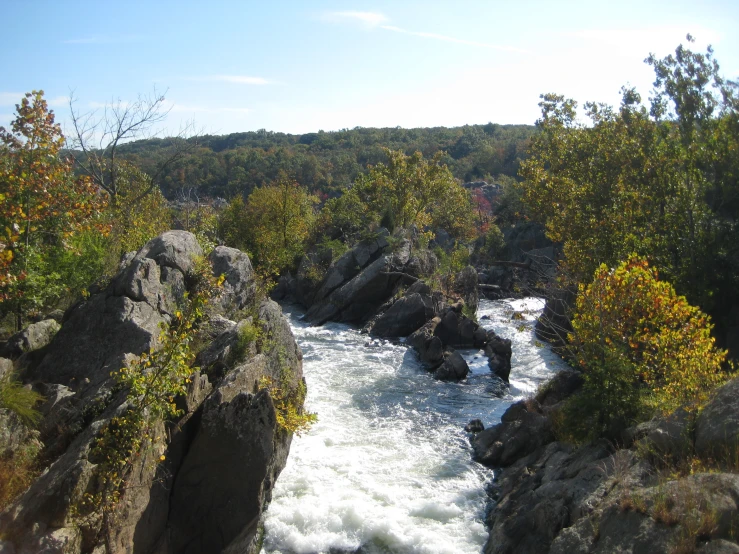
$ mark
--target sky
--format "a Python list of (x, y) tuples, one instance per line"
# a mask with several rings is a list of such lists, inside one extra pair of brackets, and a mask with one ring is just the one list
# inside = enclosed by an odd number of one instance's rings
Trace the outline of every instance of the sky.
[(167, 116), (158, 132), (162, 135), (174, 134), (189, 121), (199, 133), (218, 134), (259, 130), (301, 133), (360, 127), (424, 127), (475, 124), (533, 124), (539, 115), (539, 94), (555, 92), (578, 100), (617, 104), (622, 85), (635, 86), (646, 100), (652, 87), (653, 71), (643, 61), (651, 52), (663, 58), (691, 33), (696, 39), (693, 49), (702, 51), (711, 43), (725, 78), (739, 79), (739, 0), (542, 1), (456, 0), (333, 1), (323, 0), (200, 1), (92, 2), (65, 0), (0, 0), (0, 23), (5, 40), (0, 52), (0, 125), (8, 125), (24, 92), (41, 89), (64, 129), (69, 133), (69, 98), (81, 115), (117, 102), (131, 103), (141, 96), (163, 95)]

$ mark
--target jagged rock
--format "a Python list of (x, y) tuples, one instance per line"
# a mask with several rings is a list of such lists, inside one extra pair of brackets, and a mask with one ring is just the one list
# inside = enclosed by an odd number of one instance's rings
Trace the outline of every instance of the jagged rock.
[(137, 258), (146, 258), (154, 260), (161, 267), (167, 267), (175, 269), (186, 275), (194, 269), (194, 259), (203, 256), (203, 252), (195, 236), (191, 233), (185, 231), (173, 230), (164, 233), (148, 242), (136, 255)]
[(680, 409), (666, 417), (656, 419), (643, 440), (649, 450), (667, 460), (671, 458), (677, 460), (691, 453), (693, 449), (692, 429), (694, 425), (694, 414), (680, 407)]
[(405, 267), (405, 271), (412, 276), (420, 278), (421, 277), (428, 276), (434, 273), (438, 267), (438, 260), (435, 254), (428, 250), (414, 251)]
[(306, 315), (307, 319), (315, 324), (322, 324), (328, 321), (339, 321), (352, 323), (366, 320), (385, 299), (392, 295), (395, 285), (401, 277), (393, 274), (398, 269), (404, 267), (410, 256), (410, 241), (404, 240), (393, 254), (383, 255), (372, 262), (363, 270), (344, 284), (335, 288), (319, 301), (320, 295), (329, 282), (333, 283), (329, 275), (316, 296), (316, 303), (311, 306)]
[(478, 433), (484, 430), (483, 422), (479, 419), (472, 419), (466, 426), (465, 424), (464, 430), (469, 433)]
[(297, 300), (295, 293), (297, 285), (297, 279), (291, 275), (290, 270), (280, 276), (276, 285), (270, 292), (270, 296), (274, 301), (296, 302)]
[(697, 455), (705, 457), (715, 457), (735, 460), (739, 443), (739, 379), (733, 379), (718, 390), (714, 397), (701, 412), (696, 421), (695, 436), (695, 448)]
[(567, 334), (572, 331), (570, 320), (571, 310), (574, 308), (576, 295), (574, 291), (566, 290), (560, 290), (547, 299), (543, 312), (539, 317), (535, 326), (535, 331), (537, 338), (549, 342), (555, 346), (561, 347), (565, 345)]
[(489, 467), (504, 467), (533, 452), (539, 448), (553, 441), (554, 437), (550, 420), (543, 414), (531, 411), (524, 401), (520, 401), (511, 405), (502, 417), (502, 422), (477, 434), (472, 441), (474, 457), (477, 461)]
[(244, 253), (236, 249), (218, 245), (209, 256), (215, 276), (225, 275), (222, 291), (218, 297), (217, 301), (222, 309), (232, 312), (243, 309), (254, 297), (256, 287), (253, 278), (253, 268), (248, 256)]
[(489, 360), (488, 365), (491, 371), (499, 377), (508, 384), (511, 367), (512, 348), (510, 339), (505, 339), (496, 335), (493, 331), (488, 331), (485, 347), (485, 353)]
[[(295, 387), (302, 379), (302, 355), (278, 306), (270, 300), (256, 307), (265, 350), (257, 355), (252, 343), (228, 359), (230, 372), (221, 378), (215, 391), (206, 374), (194, 371), (187, 395), (175, 401), (185, 414), (166, 428), (160, 421), (152, 431), (154, 436), (167, 437), (134, 460), (122, 501), (116, 510), (115, 525), (106, 534), (113, 553), (134, 552), (178, 553), (191, 551), (206, 552), (230, 551), (257, 554), (256, 528), (278, 472), (284, 467), (291, 435), (277, 428), (275, 410), (267, 390), (258, 391), (262, 377), (268, 377), (283, 387)], [(194, 237), (176, 231), (154, 239), (128, 261), (109, 285), (67, 313), (64, 325), (47, 349), (43, 361), (28, 372), (48, 399), (42, 405), (42, 433), (48, 438), (43, 455), (56, 458), (42, 475), (0, 517), (0, 536), (6, 536), (11, 529), (16, 552), (101, 552), (100, 518), (92, 518), (80, 524), (75, 511), (83, 493), (96, 490), (95, 466), (100, 462), (92, 448), (100, 431), (111, 418), (128, 410), (126, 391), (115, 392), (109, 372), (118, 370), (133, 356), (155, 346), (160, 323), (168, 321), (186, 291), (189, 247), (194, 255), (201, 255)], [(223, 248), (211, 257), (215, 273), (226, 273), (227, 288), (219, 307), (230, 313), (243, 308), (243, 302), (252, 302), (251, 266), (245, 254)], [(203, 337), (216, 337), (216, 346), (207, 346), (200, 358), (217, 361), (238, 341), (240, 327), (251, 322), (247, 320), (237, 324), (215, 313), (212, 321), (203, 326)], [(207, 476), (211, 481), (196, 504), (173, 504), (173, 499), (189, 498), (193, 491), (191, 478), (206, 466), (216, 470)], [(207, 518), (196, 512), (208, 506)]]
[(713, 540), (703, 545), (696, 550), (696, 554), (739, 554), (739, 545), (736, 544), (727, 540), (717, 539), (718, 540)]
[(450, 349), (443, 352), (443, 363), (434, 369), (434, 377), (439, 380), (456, 381), (462, 380), (468, 375), (469, 371), (468, 365), (462, 356), (456, 351)]
[(370, 331), (372, 335), (380, 337), (401, 337), (409, 335), (422, 326), (430, 318), (435, 315), (433, 299), (429, 295), (414, 293), (404, 295), (398, 300), (374, 322)]
[(478, 279), (478, 275), (476, 270), (473, 266), (469, 265), (455, 276), (455, 288), (460, 294), (465, 304), (473, 314), (477, 311), (479, 302)]
[(48, 319), (30, 325), (21, 331), (9, 338), (3, 352), (3, 355), (10, 358), (16, 358), (26, 353), (38, 350), (49, 344), (61, 327), (59, 323), (53, 319)]
[(581, 372), (567, 369), (560, 371), (546, 383), (538, 393), (536, 399), (540, 404), (545, 409), (556, 405), (565, 400), (581, 388), (583, 382), (583, 377)]

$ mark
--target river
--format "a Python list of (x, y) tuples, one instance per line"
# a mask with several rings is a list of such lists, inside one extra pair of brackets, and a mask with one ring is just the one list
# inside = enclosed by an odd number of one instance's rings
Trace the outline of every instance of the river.
[(287, 465), (278, 479), (265, 518), (264, 554), (452, 554), (479, 553), (488, 535), (483, 522), (487, 499), (485, 490), (494, 473), (472, 461), (468, 438), (462, 427), (470, 420), (479, 417), (487, 426), (498, 423), (507, 406), (535, 391), (538, 385), (564, 364), (534, 337), (533, 324), (544, 304), (540, 299), (530, 298), (521, 300), (482, 301), (477, 315), (481, 325), (513, 341), (512, 369), (509, 388), (490, 372), (482, 351), (462, 350), (472, 372), (463, 383), (436, 382), (421, 366), (414, 351), (401, 343), (375, 340), (346, 325), (335, 324), (313, 327), (300, 320), (302, 312), (291, 306), (283, 307), (304, 355), (304, 372), (308, 387), (307, 409), (318, 414), (318, 422), (305, 434), (293, 440)]

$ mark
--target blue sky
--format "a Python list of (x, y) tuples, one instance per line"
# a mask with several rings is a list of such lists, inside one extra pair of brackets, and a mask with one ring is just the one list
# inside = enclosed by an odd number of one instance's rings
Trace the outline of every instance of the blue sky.
[(609, 1), (370, 1), (190, 1), (108, 2), (0, 0), (0, 19), (3, 23), (4, 47), (0, 52), (0, 125), (7, 125), (23, 92), (42, 88), (62, 124), (67, 120), (67, 100), (73, 90), (79, 111), (98, 109), (113, 100), (130, 101), (155, 89), (165, 93), (169, 113), (163, 133), (175, 132), (184, 121), (191, 120), (205, 132), (219, 134), (260, 129), (298, 133), (365, 126), (449, 126), (480, 123), (533, 123), (539, 115), (538, 95), (553, 91), (578, 99), (617, 103), (619, 87), (630, 82), (647, 97), (653, 77), (643, 60), (651, 51), (661, 56), (671, 52), (689, 31), (696, 37), (695, 50), (712, 44), (725, 76), (739, 79), (739, 0)]

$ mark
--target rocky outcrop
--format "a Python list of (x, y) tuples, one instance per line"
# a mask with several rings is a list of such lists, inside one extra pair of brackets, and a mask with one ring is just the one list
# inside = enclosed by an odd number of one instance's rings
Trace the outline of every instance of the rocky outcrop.
[[(673, 552), (733, 552), (738, 550), (734, 528), (739, 517), (739, 475), (732, 473), (698, 473), (682, 477), (659, 471), (652, 465), (651, 456), (663, 463), (671, 456), (693, 456), (697, 451), (680, 450), (691, 447), (691, 429), (695, 428), (695, 446), (700, 435), (700, 418), (711, 419), (711, 429), (729, 428), (736, 412), (732, 404), (736, 382), (727, 384), (693, 423), (685, 409), (632, 429), (632, 447), (619, 449), (612, 443), (603, 439), (578, 447), (556, 441), (551, 416), (583, 382), (576, 372), (568, 371), (558, 375), (533, 398), (513, 404), (497, 424), (485, 430), (482, 422), (471, 422), (468, 427), (476, 460), (492, 467), (505, 468), (498, 472), (491, 493), (495, 503), (486, 518), (490, 536), (483, 550), (485, 554), (535, 554)], [(714, 455), (724, 439), (720, 434), (706, 434), (705, 451)], [(717, 458), (702, 458), (714, 462)]]
[[(278, 306), (270, 300), (256, 301), (251, 265), (245, 253), (219, 246), (209, 257), (214, 273), (225, 277), (222, 293), (209, 304), (210, 320), (201, 324), (201, 338), (206, 343), (198, 359), (205, 372), (193, 371), (187, 396), (176, 400), (183, 413), (176, 421), (158, 422), (152, 432), (161, 438), (131, 462), (126, 486), (112, 518), (104, 521), (93, 512), (87, 516), (80, 500), (99, 486), (97, 468), (101, 462), (94, 450), (96, 439), (113, 416), (125, 414), (129, 407), (125, 391), (114, 388), (111, 374), (133, 357), (157, 345), (160, 324), (169, 322), (184, 299), (196, 257), (203, 255), (194, 236), (177, 230), (159, 236), (126, 261), (109, 285), (69, 311), (61, 329), (44, 351), (44, 358), (26, 372), (45, 397), (40, 428), (47, 468), (31, 487), (0, 515), (0, 535), (11, 538), (16, 553), (55, 552), (70, 554), (102, 551), (104, 542), (112, 553), (257, 552), (259, 520), (287, 456), (292, 436), (278, 425), (275, 403), (260, 383), (264, 377), (290, 389), (302, 382), (302, 355)], [(223, 314), (239, 317), (245, 308), (252, 315), (245, 320), (228, 320)], [(255, 326), (261, 341), (243, 339)]]
[[(395, 287), (402, 279), (403, 270), (410, 257), (411, 244), (409, 240), (404, 239), (394, 252), (381, 255), (373, 261), (371, 252), (381, 252), (380, 247), (376, 250), (360, 245), (343, 256), (331, 268), (315, 296), (314, 303), (307, 312), (306, 317), (315, 324), (322, 324), (328, 321), (337, 321), (355, 323), (366, 321), (385, 300), (393, 294)], [(353, 263), (357, 263), (362, 271), (356, 270)], [(362, 266), (361, 261), (368, 265)]]

